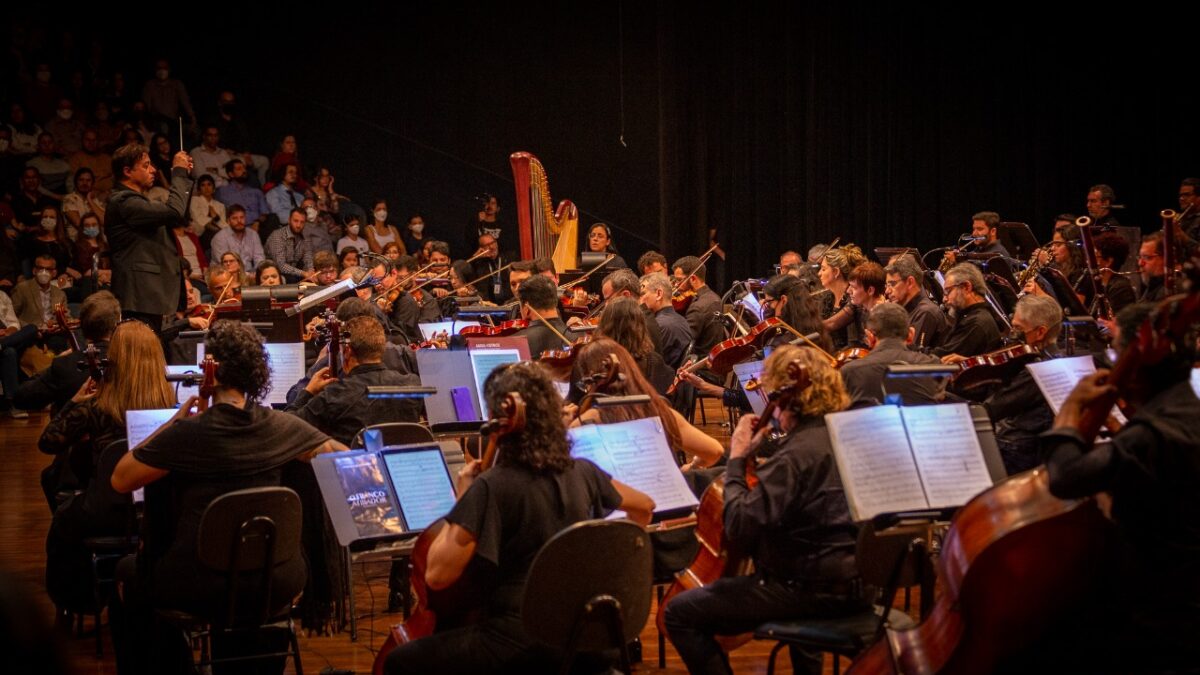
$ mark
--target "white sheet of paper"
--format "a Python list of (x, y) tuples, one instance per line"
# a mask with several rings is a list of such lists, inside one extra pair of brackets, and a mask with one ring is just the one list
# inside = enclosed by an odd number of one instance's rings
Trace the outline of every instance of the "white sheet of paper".
[[(144, 410), (129, 410), (125, 412), (127, 446), (131, 450), (142, 443), (149, 436), (173, 417), (176, 413), (177, 409), (148, 409)], [(139, 488), (133, 492), (133, 500), (138, 503), (144, 502), (144, 488)]]
[(968, 405), (960, 403), (904, 407), (900, 409), (921, 478), (930, 506), (935, 508), (960, 506), (993, 484), (984, 459)]
[(1199, 398), (1200, 396), (1200, 368), (1193, 368), (1191, 375), (1190, 382), (1193, 390)]
[(424, 339), (428, 340), (432, 339), (434, 335), (444, 331), (451, 335), (458, 335), (463, 328), (473, 326), (481, 326), (480, 321), (464, 320), (462, 321), (450, 321), (419, 323), (418, 326)]
[(690, 489), (675, 461), (659, 417), (610, 424), (588, 424), (568, 429), (572, 457), (590, 460), (617, 480), (650, 496), (656, 504), (656, 513), (698, 506), (699, 502)]
[(520, 361), (520, 352), (515, 349), (480, 349), (469, 351), (471, 363), (475, 381), (478, 406), (483, 419), (489, 419), (489, 411), (486, 404), (486, 398), (484, 394), (484, 383), (486, 379), (495, 368), (501, 365)]
[[(269, 356), (270, 364), (270, 390), (262, 404), (268, 406), (277, 404), (286, 405), (286, 392), (306, 375), (304, 351), (304, 343), (265, 343), (264, 346)], [(201, 343), (197, 345), (197, 363), (204, 361), (205, 345)]]
[(764, 395), (764, 390), (760, 388), (754, 391), (745, 391), (746, 383), (750, 380), (761, 376), (763, 360), (741, 362), (733, 367), (739, 384), (750, 403), (755, 415), (761, 415), (766, 408), (767, 402)]
[[(1081, 379), (1095, 372), (1096, 368), (1093, 359), (1090, 355), (1077, 356), (1051, 359), (1026, 365), (1050, 407), (1056, 415), (1060, 410), (1067, 397)], [(1112, 412), (1119, 423), (1123, 425), (1128, 421), (1115, 405)]]
[(928, 505), (898, 407), (888, 405), (827, 414), (825, 417), (839, 471), (853, 519), (863, 521), (882, 513), (926, 508)]

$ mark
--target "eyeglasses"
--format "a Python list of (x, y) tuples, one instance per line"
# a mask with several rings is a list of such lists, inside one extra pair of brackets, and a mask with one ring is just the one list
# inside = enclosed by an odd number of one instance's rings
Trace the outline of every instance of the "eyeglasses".
[(888, 288), (894, 288), (902, 282), (899, 280), (887, 280), (884, 285)]
[(222, 258), (221, 263), (227, 265), (236, 264), (238, 260), (234, 259), (230, 258), (231, 259), (223, 259)]
[(1159, 255), (1161, 254), (1156, 253), (1152, 254), (1139, 254), (1138, 257), (1139, 260), (1147, 261), (1161, 256)]
[(966, 281), (954, 284), (948, 285), (944, 287), (944, 292), (947, 294), (956, 289), (968, 285)]

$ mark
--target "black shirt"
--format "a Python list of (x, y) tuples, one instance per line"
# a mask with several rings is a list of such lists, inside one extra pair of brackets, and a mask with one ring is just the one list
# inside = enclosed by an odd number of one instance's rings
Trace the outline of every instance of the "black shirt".
[(909, 313), (909, 325), (915, 329), (913, 341), (913, 348), (919, 351), (927, 351), (941, 345), (948, 336), (950, 331), (950, 322), (945, 312), (922, 291), (904, 305), (905, 310)]
[(722, 307), (720, 297), (706, 285), (699, 290), (687, 309), (685, 316), (695, 340), (694, 353), (706, 354), (717, 344), (726, 338), (725, 330), (720, 318)]
[[(536, 318), (530, 321), (530, 326), (516, 333), (515, 335), (526, 337), (529, 345), (531, 359), (537, 360), (544, 351), (563, 349), (567, 346), (559, 336), (541, 321)], [(569, 341), (573, 341), (580, 336), (569, 330), (561, 318), (556, 316), (545, 320)]]
[(945, 342), (941, 346), (933, 348), (932, 353), (938, 356), (949, 354), (958, 354), (962, 356), (974, 356), (992, 351), (1000, 347), (1001, 339), (999, 330), (987, 302), (979, 302), (959, 311), (957, 318)]
[[(22, 384), (13, 397), (13, 404), (18, 408), (29, 410), (40, 409), (50, 404), (53, 412), (59, 411), (78, 391), (90, 374), (85, 369), (81, 369), (79, 364), (85, 364), (87, 359), (81, 354), (73, 352), (56, 357), (52, 362), (50, 367)], [(102, 359), (106, 354), (108, 343), (104, 341), (95, 343)]]
[(1142, 293), (1138, 298), (1138, 302), (1155, 302), (1163, 300), (1167, 297), (1166, 289), (1163, 276), (1152, 276), (1147, 283), (1143, 283)]
[[(297, 417), (249, 403), (246, 409), (219, 403), (199, 415), (174, 421), (142, 446), (131, 451), (137, 460), (147, 465), (170, 473), (146, 486), (142, 569), (152, 576), (156, 605), (204, 611), (214, 602), (224, 603), (224, 577), (203, 567), (196, 554), (196, 542), (202, 513), (213, 499), (228, 492), (254, 487), (279, 486), (284, 465), (328, 441), (328, 437)], [(276, 570), (273, 594), (298, 593), (305, 583), (305, 563), (299, 556)]]
[[(868, 356), (847, 363), (840, 369), (847, 391), (854, 401), (880, 402), (883, 398), (882, 386), (887, 367), (893, 364), (937, 364), (941, 361), (935, 357), (910, 350), (901, 338), (886, 338), (879, 341)], [(906, 377), (887, 380), (887, 392), (899, 394), (905, 405), (935, 403), (942, 389), (933, 378), (919, 378)]]
[(662, 339), (662, 348), (661, 352), (665, 362), (670, 366), (676, 368), (681, 365), (694, 338), (690, 325), (687, 320), (676, 312), (672, 306), (668, 304), (657, 311), (654, 315), (655, 321), (661, 329)]
[(359, 431), (365, 427), (387, 422), (419, 422), (422, 405), (418, 399), (399, 399), (395, 398), (367, 399), (367, 386), (420, 386), (420, 380), (416, 375), (399, 373), (380, 363), (360, 365), (337, 381), (331, 383), (314, 397), (305, 389), (300, 391), (286, 410), (349, 447)]
[(589, 461), (575, 460), (571, 468), (561, 473), (538, 473), (523, 467), (500, 464), (481, 474), (461, 497), (446, 518), (448, 522), (459, 525), (471, 533), (477, 539), (475, 557), (492, 564), (497, 570), (496, 584), (488, 603), (491, 614), (518, 614), (526, 577), (535, 555), (548, 540), (564, 528), (578, 521), (602, 517), (620, 505), (621, 500), (608, 475)]
[[(1050, 428), (1054, 419), (1054, 414), (1029, 370), (1023, 366), (1013, 379), (990, 394), (982, 403), (994, 425), (995, 435), (1007, 472), (1011, 475), (1033, 468), (1041, 464), (1038, 448), (1038, 435)], [(1044, 355), (1037, 358), (1034, 363), (1051, 357)]]
[(810, 582), (846, 580), (857, 576), (854, 554), (857, 536), (832, 451), (830, 438), (822, 417), (802, 419), (783, 441), (776, 452), (756, 469), (759, 485), (750, 490), (746, 481), (746, 458), (730, 459), (726, 472), (724, 523), (726, 536), (731, 543), (753, 552), (756, 570), (774, 578)]

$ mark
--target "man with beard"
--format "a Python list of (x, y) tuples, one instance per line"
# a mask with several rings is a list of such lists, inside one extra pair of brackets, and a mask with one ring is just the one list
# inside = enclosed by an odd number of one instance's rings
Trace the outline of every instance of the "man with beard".
[(247, 185), (248, 175), (245, 163), (242, 159), (235, 158), (226, 163), (225, 170), (230, 182), (219, 188), (216, 193), (216, 199), (228, 207), (239, 205), (245, 210), (245, 223), (257, 231), (259, 225), (270, 211), (262, 191), (254, 187)]

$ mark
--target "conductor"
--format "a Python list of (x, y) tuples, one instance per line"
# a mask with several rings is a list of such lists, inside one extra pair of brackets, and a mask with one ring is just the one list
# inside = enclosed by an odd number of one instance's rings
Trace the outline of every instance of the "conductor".
[(113, 155), (112, 166), (117, 183), (108, 200), (106, 215), (106, 232), (112, 256), (112, 290), (121, 303), (123, 316), (143, 321), (157, 333), (161, 331), (164, 316), (175, 312), (180, 305), (183, 289), (179, 256), (171, 239), (171, 227), (185, 217), (192, 184), (190, 173), (194, 162), (186, 152), (177, 152), (172, 161), (169, 198), (165, 204), (151, 202), (146, 195), (155, 182), (156, 170), (150, 160), (148, 148), (140, 144), (129, 144), (118, 149)]

